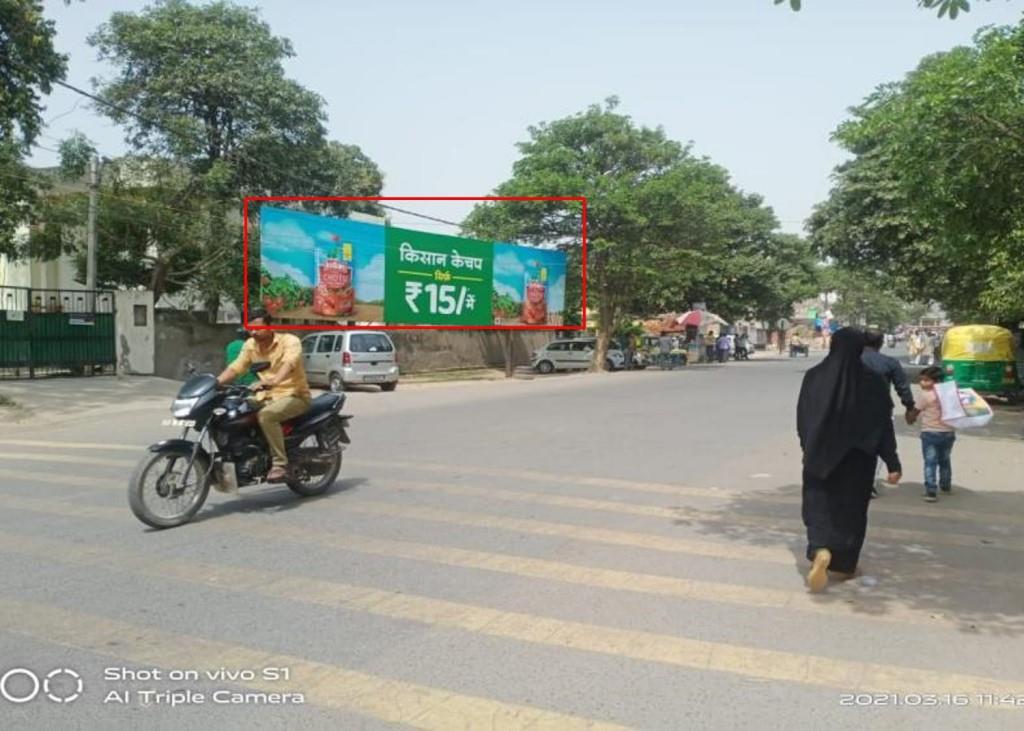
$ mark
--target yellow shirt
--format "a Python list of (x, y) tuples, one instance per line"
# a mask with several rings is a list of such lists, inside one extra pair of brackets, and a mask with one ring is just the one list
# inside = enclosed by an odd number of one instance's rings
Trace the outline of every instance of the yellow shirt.
[(253, 363), (270, 362), (270, 367), (257, 375), (260, 381), (265, 382), (277, 374), (287, 365), (293, 366), (288, 377), (281, 383), (257, 394), (257, 399), (293, 396), (310, 399), (310, 391), (304, 368), (301, 341), (296, 336), (285, 333), (274, 333), (274, 338), (264, 351), (254, 338), (249, 338), (244, 344), (238, 357), (229, 367), (238, 376), (246, 374)]

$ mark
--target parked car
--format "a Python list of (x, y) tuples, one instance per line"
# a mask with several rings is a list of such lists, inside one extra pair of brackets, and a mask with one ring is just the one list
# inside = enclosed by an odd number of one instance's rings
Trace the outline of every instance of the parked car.
[[(532, 354), (531, 366), (540, 373), (547, 374), (559, 370), (585, 370), (592, 367), (596, 346), (596, 338), (579, 338), (568, 340), (557, 340), (549, 343)], [(612, 347), (606, 355), (605, 366), (608, 370), (619, 370), (625, 367), (625, 356), (621, 350)]]
[(303, 339), (304, 366), (311, 386), (325, 388), (333, 392), (343, 391), (347, 386), (361, 384), (378, 384), (383, 391), (394, 391), (398, 384), (399, 373), (394, 344), (386, 331), (344, 331), (310, 335)]

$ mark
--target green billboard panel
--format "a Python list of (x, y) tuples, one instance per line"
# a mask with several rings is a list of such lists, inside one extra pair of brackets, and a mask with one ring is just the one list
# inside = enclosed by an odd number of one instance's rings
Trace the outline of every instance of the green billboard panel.
[(387, 226), (385, 237), (385, 319), (388, 323), (421, 324), (448, 326), (492, 325), (493, 320), (491, 306), (493, 274), (493, 247), (491, 242), (436, 234)]

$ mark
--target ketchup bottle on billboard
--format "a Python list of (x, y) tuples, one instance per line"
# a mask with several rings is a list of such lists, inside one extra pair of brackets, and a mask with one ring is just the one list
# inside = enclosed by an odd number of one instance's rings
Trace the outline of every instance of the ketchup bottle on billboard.
[(354, 291), (351, 261), (352, 257), (352, 243), (346, 243), (341, 247), (336, 248), (322, 261), (318, 261), (317, 274), (317, 283), (314, 293), (314, 313), (322, 316), (335, 317), (351, 314), (354, 308)]
[(547, 272), (546, 267), (541, 267), (538, 278), (534, 279), (530, 277), (528, 273), (524, 275), (525, 288), (523, 300), (523, 313), (522, 320), (525, 324), (536, 325), (546, 324), (547, 318), (546, 286)]

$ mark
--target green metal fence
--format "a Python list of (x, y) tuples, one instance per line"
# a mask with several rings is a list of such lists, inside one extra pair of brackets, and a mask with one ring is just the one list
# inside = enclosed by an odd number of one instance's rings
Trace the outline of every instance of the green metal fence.
[(112, 372), (116, 369), (116, 339), (114, 297), (112, 292), (75, 290), (49, 290), (9, 287), (0, 287), (0, 378), (29, 378), (62, 374), (79, 375)]

